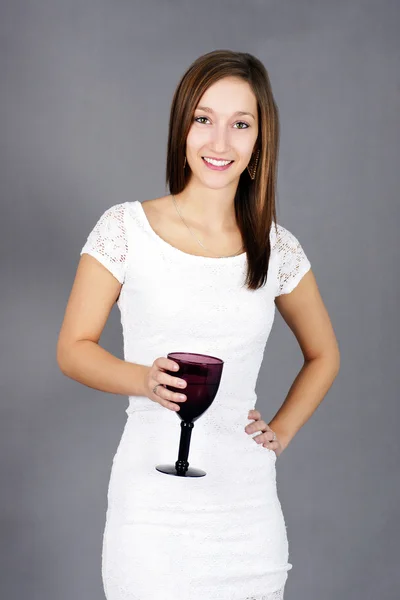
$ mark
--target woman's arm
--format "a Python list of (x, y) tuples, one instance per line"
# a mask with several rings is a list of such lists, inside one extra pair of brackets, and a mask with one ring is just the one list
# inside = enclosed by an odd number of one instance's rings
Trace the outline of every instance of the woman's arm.
[(321, 296), (313, 273), (311, 268), (304, 276), (292, 292), (276, 297), (275, 302), (278, 309), (283, 318), (294, 334), (301, 348), (304, 358), (304, 364), (294, 381), (282, 405), (274, 417), (268, 424), (276, 434), (285, 449), (298, 431), (311, 416), (320, 404), (330, 388), (339, 371), (340, 365), (340, 354), (338, 344), (328, 313)]
[(149, 368), (148, 366), (127, 362), (116, 357), (97, 344), (99, 340), (112, 308), (120, 293), (121, 284), (105, 267), (89, 254), (83, 254), (80, 260), (66, 309), (57, 344), (57, 362), (63, 374), (89, 387), (110, 393), (125, 395), (144, 395), (144, 388), (145, 375)]

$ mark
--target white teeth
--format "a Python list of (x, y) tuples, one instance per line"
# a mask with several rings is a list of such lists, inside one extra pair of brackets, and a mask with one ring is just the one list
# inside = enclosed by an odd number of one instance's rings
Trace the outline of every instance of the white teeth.
[(210, 163), (216, 166), (224, 166), (228, 164), (233, 161), (219, 161), (205, 157), (203, 157), (205, 161)]

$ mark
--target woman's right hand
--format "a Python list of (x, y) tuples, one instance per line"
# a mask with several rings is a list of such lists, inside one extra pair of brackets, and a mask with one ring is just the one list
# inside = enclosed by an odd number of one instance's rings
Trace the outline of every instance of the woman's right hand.
[[(148, 367), (145, 377), (145, 386), (146, 396), (151, 400), (158, 403), (168, 409), (175, 411), (179, 410), (180, 406), (175, 402), (185, 402), (186, 396), (179, 393), (172, 392), (164, 387), (166, 385), (182, 389), (186, 387), (187, 384), (185, 380), (170, 375), (164, 370), (174, 371), (179, 369), (179, 365), (175, 362), (165, 357), (160, 357), (154, 360), (152, 367)], [(156, 389), (155, 393), (152, 391), (157, 384), (161, 384)], [(182, 381), (183, 385), (179, 385)], [(178, 369), (175, 368), (177, 365)]]

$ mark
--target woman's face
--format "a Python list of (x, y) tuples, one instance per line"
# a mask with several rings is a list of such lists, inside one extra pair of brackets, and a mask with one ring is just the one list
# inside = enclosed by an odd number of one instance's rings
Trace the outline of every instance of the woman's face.
[[(250, 161), (258, 133), (258, 126), (257, 103), (256, 98), (249, 84), (241, 79), (232, 77), (226, 77), (212, 85), (202, 96), (194, 112), (192, 124), (187, 137), (186, 148), (187, 161), (192, 171), (192, 177), (196, 177), (207, 187), (216, 188), (225, 187), (238, 179)], [(212, 169), (213, 165), (208, 166), (203, 157), (234, 161), (225, 170)]]

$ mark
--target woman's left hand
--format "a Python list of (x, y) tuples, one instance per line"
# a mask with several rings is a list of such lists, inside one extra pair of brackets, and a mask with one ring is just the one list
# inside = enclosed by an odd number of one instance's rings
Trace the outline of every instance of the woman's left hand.
[(273, 442), (274, 432), (261, 418), (260, 412), (256, 410), (250, 410), (248, 414), (248, 419), (254, 419), (253, 422), (248, 424), (245, 428), (245, 430), (248, 435), (258, 431), (262, 432), (258, 435), (253, 437), (256, 443), (262, 444), (264, 447), (275, 451), (276, 455), (279, 456), (284, 448), (277, 437)]

